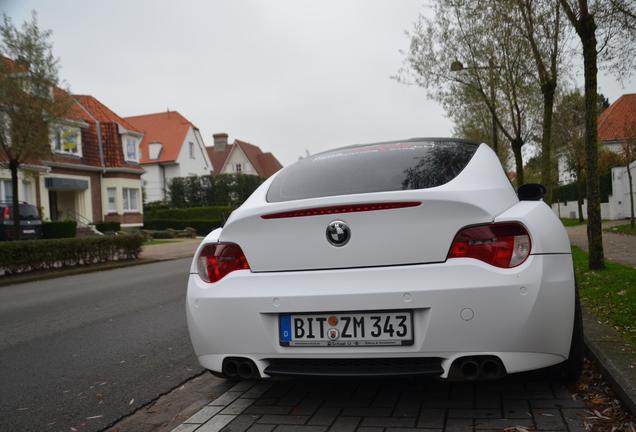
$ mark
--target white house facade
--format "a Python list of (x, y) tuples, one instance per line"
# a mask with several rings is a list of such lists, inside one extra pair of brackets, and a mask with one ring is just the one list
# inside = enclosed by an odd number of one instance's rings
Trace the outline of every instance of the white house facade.
[(145, 195), (144, 202), (151, 202), (164, 201), (167, 197), (167, 193), (171, 180), (176, 177), (209, 175), (213, 169), (203, 140), (199, 130), (188, 120), (176, 111), (167, 111), (167, 112), (130, 117), (126, 119), (133, 125), (144, 132), (144, 138), (141, 143), (141, 158), (140, 162), (145, 171), (142, 177)]

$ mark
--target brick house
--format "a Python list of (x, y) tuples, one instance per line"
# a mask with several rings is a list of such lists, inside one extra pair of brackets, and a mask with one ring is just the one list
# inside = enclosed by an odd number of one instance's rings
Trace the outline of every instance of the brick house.
[(228, 144), (228, 135), (224, 133), (213, 134), (214, 142), (214, 146), (207, 147), (207, 151), (213, 167), (213, 175), (226, 174), (234, 174), (257, 175), (264, 178), (268, 178), (283, 167), (273, 154), (269, 152), (263, 152), (260, 147), (247, 142), (235, 139), (233, 144)]
[[(19, 199), (38, 206), (43, 220), (76, 220), (80, 226), (105, 221), (116, 221), (125, 226), (143, 226), (143, 215), (141, 177), (144, 171), (139, 164), (139, 147), (143, 134), (92, 96), (82, 95), (73, 95), (73, 105), (66, 119), (51, 127), (50, 141), (51, 149), (50, 156), (21, 168), (19, 174)], [(11, 179), (8, 169), (0, 169), (0, 200), (11, 200)]]

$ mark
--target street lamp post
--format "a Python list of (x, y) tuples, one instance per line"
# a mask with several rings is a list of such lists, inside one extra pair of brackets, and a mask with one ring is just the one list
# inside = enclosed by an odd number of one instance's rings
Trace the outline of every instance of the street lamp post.
[[(495, 96), (496, 98), (494, 80), (494, 72), (497, 68), (494, 64), (493, 60), (489, 59), (489, 66), (477, 66), (472, 69), (487, 69), (489, 73), (490, 100), (492, 101), (493, 107), (491, 113), (491, 138), (492, 146), (496, 154), (498, 154), (498, 129), (494, 112)], [(451, 72), (458, 72), (467, 69), (460, 60), (455, 60), (451, 63), (450, 68)]]

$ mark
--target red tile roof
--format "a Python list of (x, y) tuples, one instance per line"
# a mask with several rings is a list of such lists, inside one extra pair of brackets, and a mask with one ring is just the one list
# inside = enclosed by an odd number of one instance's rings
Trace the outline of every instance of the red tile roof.
[(218, 175), (231, 151), (233, 146), (232, 144), (226, 144), (224, 151), (219, 151), (215, 150), (214, 146), (210, 146), (206, 147), (207, 152), (212, 164), (213, 170), (213, 175)]
[[(100, 122), (104, 166), (108, 168), (125, 168), (143, 173), (143, 169), (138, 164), (125, 162), (122, 143), (118, 125), (135, 132), (139, 132), (129, 123), (92, 96), (84, 95), (69, 95), (67, 91), (58, 87), (54, 87), (53, 92), (54, 97), (71, 97), (73, 101), (64, 119), (68, 120), (82, 122), (88, 126), (81, 127), (82, 157), (57, 153), (52, 153), (45, 158), (45, 162), (55, 162), (76, 165), (80, 170), (82, 166), (102, 167), (102, 160), (99, 149), (99, 142), (97, 134), (96, 120)], [(0, 57), (4, 66), (9, 68), (18, 67), (15, 62), (5, 57)], [(42, 161), (32, 163), (42, 163)]]
[(95, 119), (101, 123), (117, 123), (127, 130), (141, 133), (142, 131), (136, 128), (125, 119), (115, 113), (99, 101), (94, 97), (89, 95), (73, 95), (91, 114)]
[(82, 158), (78, 161), (63, 155), (56, 154), (53, 156), (54, 160), (75, 163), (86, 163), (97, 166), (101, 166), (101, 160), (99, 154), (99, 142), (97, 136), (97, 128), (96, 121), (99, 121), (102, 141), (102, 146), (105, 167), (112, 168), (129, 168), (143, 173), (143, 168), (138, 164), (125, 161), (122, 139), (119, 130), (119, 125), (130, 131), (141, 133), (134, 126), (108, 108), (93, 96), (81, 95), (73, 95), (79, 106), (84, 116), (82, 120), (89, 124), (89, 128), (82, 130)]
[(636, 137), (636, 93), (623, 95), (598, 116), (598, 133), (600, 141), (606, 141), (623, 140)]
[(235, 140), (233, 144), (226, 145), (224, 151), (218, 151), (213, 147), (207, 147), (208, 154), (212, 163), (214, 175), (218, 175), (221, 171), (225, 162), (230, 154), (233, 147), (238, 145), (250, 162), (260, 177), (268, 178), (283, 167), (271, 152), (264, 153), (258, 146), (239, 140)]
[[(196, 128), (189, 120), (176, 111), (167, 111), (165, 112), (127, 117), (125, 119), (145, 134), (141, 144), (141, 159), (140, 163), (157, 163), (176, 162), (182, 145), (190, 127)], [(149, 159), (149, 144), (157, 142), (162, 144), (162, 148), (158, 159)]]

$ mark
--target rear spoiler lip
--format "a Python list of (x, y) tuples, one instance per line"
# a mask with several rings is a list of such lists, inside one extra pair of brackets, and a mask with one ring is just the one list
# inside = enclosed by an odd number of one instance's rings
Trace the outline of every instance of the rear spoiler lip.
[(345, 204), (328, 206), (316, 207), (285, 211), (261, 215), (261, 219), (274, 219), (289, 218), (335, 214), (362, 212), (386, 210), (390, 210), (402, 208), (417, 207), (423, 203), (420, 201), (397, 201), (395, 202), (381, 202), (371, 203)]

